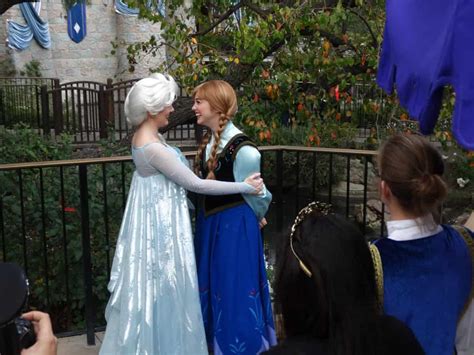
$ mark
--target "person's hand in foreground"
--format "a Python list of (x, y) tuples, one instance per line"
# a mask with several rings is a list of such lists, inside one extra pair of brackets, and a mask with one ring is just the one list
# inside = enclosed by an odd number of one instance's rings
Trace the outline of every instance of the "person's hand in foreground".
[(37, 339), (35, 344), (28, 348), (22, 350), (21, 355), (57, 355), (57, 338), (53, 335), (52, 327), (49, 315), (45, 313), (37, 311), (32, 311), (22, 315), (22, 318), (26, 319), (32, 322)]

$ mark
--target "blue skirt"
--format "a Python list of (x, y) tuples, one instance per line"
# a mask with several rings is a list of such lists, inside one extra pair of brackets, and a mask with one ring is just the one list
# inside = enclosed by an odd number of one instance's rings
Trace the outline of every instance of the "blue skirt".
[(201, 305), (208, 346), (216, 354), (257, 354), (276, 344), (268, 282), (266, 274), (262, 239), (256, 215), (246, 203), (205, 217), (203, 213), (199, 214), (196, 228), (195, 247)]

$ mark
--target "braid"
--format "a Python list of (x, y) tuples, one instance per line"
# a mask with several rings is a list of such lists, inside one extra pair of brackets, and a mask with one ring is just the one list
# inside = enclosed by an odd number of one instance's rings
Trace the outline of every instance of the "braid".
[(202, 153), (205, 149), (209, 141), (211, 136), (209, 130), (208, 130), (205, 134), (201, 143), (197, 151), (194, 161), (194, 172), (199, 176), (201, 175), (200, 166), (201, 161), (202, 157)]
[(216, 167), (217, 161), (217, 150), (221, 139), (221, 135), (227, 122), (229, 121), (229, 117), (225, 114), (221, 113), (219, 119), (219, 126), (218, 131), (214, 133), (215, 142), (214, 143), (211, 149), (211, 152), (210, 157), (207, 163), (208, 172), (209, 172), (206, 178), (215, 180), (215, 176), (214, 171)]

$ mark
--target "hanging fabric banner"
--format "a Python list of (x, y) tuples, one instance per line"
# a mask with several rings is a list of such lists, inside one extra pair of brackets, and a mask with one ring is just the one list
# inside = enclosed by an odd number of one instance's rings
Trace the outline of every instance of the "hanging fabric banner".
[[(126, 16), (138, 16), (139, 12), (139, 9), (135, 8), (131, 8), (122, 0), (116, 0), (115, 3), (115, 9), (117, 13)], [(165, 14), (166, 14), (164, 1), (159, 1), (157, 7), (156, 5), (156, 10), (161, 16), (165, 16)], [(152, 9), (152, 5), (150, 0), (148, 3), (148, 8)]]
[(27, 25), (22, 25), (16, 22), (7, 19), (8, 37), (7, 41), (10, 48), (21, 50), (28, 48), (33, 38), (37, 41), (40, 46), (48, 50), (51, 46), (51, 42), (48, 23), (42, 20), (39, 15), (41, 7), (41, 1), (34, 3), (20, 3), (19, 7)]
[(71, 39), (72, 40), (77, 43), (81, 42), (85, 37), (87, 33), (86, 20), (86, 6), (85, 2), (77, 2), (68, 10), (67, 21), (68, 34)]
[(131, 8), (121, 0), (116, 0), (115, 3), (115, 9), (117, 13), (122, 15), (129, 16), (138, 16), (139, 12), (139, 10), (134, 8)]

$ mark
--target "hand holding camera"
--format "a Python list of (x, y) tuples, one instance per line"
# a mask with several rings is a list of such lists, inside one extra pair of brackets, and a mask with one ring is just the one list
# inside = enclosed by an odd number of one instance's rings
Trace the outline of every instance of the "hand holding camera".
[(22, 269), (17, 265), (13, 263), (0, 263), (0, 355), (26, 355), (30, 354), (47, 355), (55, 355), (57, 350), (57, 341), (53, 334), (50, 319), (48, 314), (36, 311), (30, 312), (20, 316), (23, 311), (27, 308), (28, 294), (28, 282)]
[(37, 311), (32, 311), (22, 315), (22, 318), (32, 322), (36, 336), (36, 343), (30, 347), (26, 349), (22, 350), (21, 355), (49, 355), (56, 354), (57, 350), (57, 338), (54, 336), (49, 315), (45, 313)]

